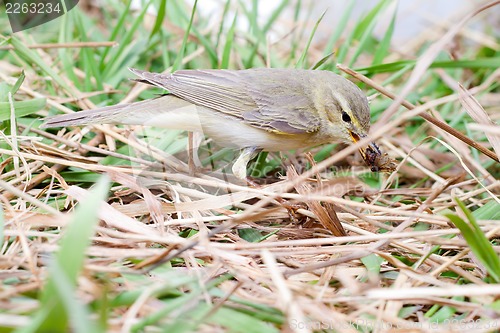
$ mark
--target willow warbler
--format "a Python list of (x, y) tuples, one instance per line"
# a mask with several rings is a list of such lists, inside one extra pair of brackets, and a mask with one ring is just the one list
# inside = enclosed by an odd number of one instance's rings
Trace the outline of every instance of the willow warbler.
[[(201, 130), (220, 145), (242, 149), (241, 155), (233, 165), (232, 171), (240, 180), (246, 177), (247, 163), (260, 151), (283, 151), (340, 141), (349, 143), (356, 142), (367, 135), (370, 127), (370, 111), (366, 97), (358, 87), (347, 79), (328, 71), (260, 68), (243, 70), (181, 70), (168, 74), (153, 73), (134, 69), (129, 69), (140, 78), (135, 80), (165, 89), (168, 93), (156, 98), (128, 104), (121, 104), (49, 118), (41, 127), (58, 127), (108, 123), (117, 124), (146, 125), (191, 131)], [(359, 150), (365, 161), (375, 170), (393, 169), (384, 165), (387, 160), (374, 142)]]

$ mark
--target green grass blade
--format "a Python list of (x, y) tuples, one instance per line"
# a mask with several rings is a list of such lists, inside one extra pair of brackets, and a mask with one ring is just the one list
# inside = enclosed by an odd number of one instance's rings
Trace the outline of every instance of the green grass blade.
[[(131, 11), (130, 7), (133, 0), (129, 0), (126, 6), (123, 10), (111, 33), (111, 35), (109, 39), (109, 41), (116, 41), (118, 37), (118, 35), (122, 33), (126, 30), (125, 26), (125, 22), (130, 19)], [(105, 60), (110, 52), (111, 52), (111, 48), (106, 48), (101, 57), (99, 67), (101, 71), (103, 71), (105, 67)]]
[(359, 40), (357, 47), (348, 64), (349, 67), (352, 67), (360, 55), (368, 50), (373, 49), (370, 45), (373, 39), (373, 31), (378, 21), (377, 19), (385, 8), (390, 4), (390, 0), (382, 0), (358, 23), (354, 30), (353, 35), (353, 40)]
[(365, 257), (361, 258), (361, 261), (370, 273), (377, 275), (380, 273), (381, 269), (381, 265), (385, 260), (377, 255), (376, 254), (372, 254)]
[(397, 15), (397, 5), (396, 5), (393, 13), (391, 21), (382, 39), (377, 47), (373, 58), (372, 65), (376, 65), (382, 63), (385, 57), (388, 53), (391, 45), (392, 37), (394, 32), (394, 28)]
[(235, 28), (237, 20), (237, 15), (235, 15), (230, 28), (227, 33), (226, 42), (224, 46), (221, 62), (220, 67), (222, 69), (227, 69), (229, 66), (231, 51), (234, 40), (234, 36)]
[(195, 0), (191, 13), (191, 16), (188, 25), (184, 34), (183, 41), (172, 68), (173, 71), (180, 69), (182, 65), (182, 60), (184, 56), (187, 44), (189, 34), (193, 25), (194, 17), (196, 10), (198, 0)]
[(60, 86), (67, 91), (70, 95), (74, 95), (73, 89), (63, 80), (61, 76), (37, 54), (35, 50), (29, 49), (22, 41), (12, 35), (9, 41), (9, 43), (14, 47), (14, 51), (21, 57), (25, 59), (39, 67), (44, 72), (49, 76)]
[(252, 3), (251, 9), (248, 13), (248, 19), (250, 24), (251, 32), (252, 33), (259, 39), (263, 34), (257, 22), (258, 12), (259, 1), (257, 0), (253, 0)]
[(354, 29), (353, 34), (354, 39), (358, 40), (362, 39), (366, 32), (376, 22), (378, 17), (383, 10), (393, 1), (390, 0), (381, 0), (378, 4), (369, 11), (358, 23)]
[(338, 24), (337, 25), (334, 32), (329, 39), (325, 48), (325, 52), (335, 52), (334, 47), (337, 42), (342, 34), (346, 29), (348, 23), (350, 19), (351, 14), (355, 6), (356, 2), (354, 1), (349, 1), (346, 10), (343, 12)]
[(475, 219), (478, 220), (500, 220), (500, 203), (493, 201), (493, 200), (488, 202), (484, 205), (476, 210), (472, 213)]
[(267, 33), (273, 25), (278, 18), (281, 13), (286, 7), (289, 1), (290, 0), (283, 0), (275, 10), (271, 14), (268, 20), (264, 25), (262, 29), (259, 26), (257, 22), (258, 10), (258, 6), (259, 2), (255, 0), (252, 3), (252, 7), (251, 11), (246, 10), (245, 6), (242, 4), (243, 10), (246, 15), (250, 25), (250, 32), (254, 38), (253, 45), (247, 59), (244, 62), (244, 66), (247, 68), (255, 67), (254, 61), (258, 51), (261, 46), (266, 43), (265, 37)]
[[(14, 101), (14, 106), (16, 118), (28, 115), (34, 113), (43, 109), (46, 105), (46, 98), (36, 98), (31, 100), (21, 101)], [(0, 102), (0, 121), (10, 120), (10, 114), (11, 110), (10, 109), (11, 105), (7, 102)]]
[[(76, 298), (74, 285), (65, 273), (65, 269), (61, 267), (59, 262), (53, 261), (49, 266), (49, 271), (50, 277), (53, 281), (54, 285), (58, 287), (53, 290), (57, 293), (51, 297), (57, 298), (62, 304), (69, 318), (70, 324), (74, 332), (81, 333), (93, 333), (104, 332), (104, 330), (100, 329), (93, 320), (89, 320), (90, 316), (90, 310)], [(54, 319), (59, 321), (57, 313)], [(49, 329), (53, 332), (52, 328)]]
[[(451, 60), (445, 61), (436, 61), (431, 64), (429, 68), (459, 68), (476, 69), (483, 68), (496, 69), (500, 67), (500, 58), (478, 58), (471, 60), (459, 60), (455, 61)], [(404, 68), (410, 65), (412, 69), (417, 61), (413, 60), (404, 60), (391, 63), (383, 64), (360, 68), (356, 68), (355, 70), (363, 74), (374, 74), (397, 71)]]
[(60, 249), (57, 255), (57, 259), (63, 266), (70, 277), (76, 280), (78, 273), (81, 269), (85, 258), (84, 253), (90, 242), (90, 238), (98, 221), (97, 212), (101, 201), (106, 198), (109, 187), (109, 181), (106, 177), (102, 177), (91, 191), (89, 196), (76, 209), (74, 218), (68, 227), (60, 244)]
[(277, 333), (280, 331), (275, 327), (271, 326), (267, 323), (262, 321), (259, 317), (254, 317), (252, 313), (247, 313), (226, 307), (221, 307), (212, 315), (207, 320), (207, 321), (226, 328), (229, 332), (262, 333)]
[(312, 66), (311, 69), (314, 70), (319, 68), (329, 60), (334, 54), (333, 52), (329, 54), (320, 59), (317, 63)]
[(154, 26), (153, 27), (149, 36), (149, 40), (151, 40), (153, 36), (160, 32), (162, 25), (166, 15), (166, 10), (167, 0), (162, 0), (157, 11), (157, 15)]
[(12, 97), (16, 93), (24, 81), (25, 77), (25, 73), (24, 70), (23, 70), (13, 86), (12, 85), (11, 91)]
[(307, 44), (295, 66), (295, 68), (305, 68), (306, 64), (305, 63), (310, 46), (318, 27), (320, 23), (324, 17), (326, 13), (326, 11), (324, 11), (320, 17), (316, 22), (314, 27), (309, 37)]
[[(147, 42), (147, 41), (139, 39), (137, 43), (139, 45), (133, 45), (132, 40), (138, 29), (143, 23), (145, 14), (153, 0), (150, 0), (143, 6), (141, 11), (134, 20), (131, 26), (126, 28), (124, 36), (120, 40), (118, 47), (113, 49), (108, 61), (105, 65), (100, 67), (103, 71), (102, 76), (107, 82), (110, 77), (114, 75), (118, 72), (123, 69), (121, 66), (125, 58), (130, 58), (130, 54), (127, 54), (131, 51), (135, 50), (135, 53), (139, 53), (143, 49)], [(129, 11), (128, 15), (132, 15)], [(126, 50), (130, 51), (126, 52)]]
[(0, 82), (0, 102), (6, 102), (9, 100), (8, 95), (9, 97), (9, 92), (13, 91), (12, 90), (11, 86), (9, 85), (5, 82)]
[(338, 51), (337, 56), (337, 63), (343, 63), (348, 53), (349, 49), (350, 46), (354, 37), (354, 31), (351, 31), (347, 36)]
[(193, 26), (189, 28), (191, 29), (193, 35), (198, 39), (200, 44), (204, 47), (207, 54), (211, 63), (210, 66), (213, 68), (217, 68), (219, 64), (219, 61), (217, 52), (213, 45), (212, 41), (208, 38), (199, 32), (197, 28)]
[[(81, 83), (82, 81), (78, 79), (74, 71), (75, 67), (74, 57), (72, 53), (74, 52), (73, 49), (63, 48), (58, 49), (59, 58), (63, 65), (64, 71), (64, 75), (68, 76), (71, 82), (73, 82), (77, 88), (81, 89)], [(75, 29), (74, 25), (74, 21), (72, 18), (75, 12), (79, 10), (76, 7), (75, 9), (61, 17), (62, 22), (61, 24), (61, 28), (59, 31), (59, 36), (58, 43), (63, 44), (67, 43), (72, 41), (72, 33)], [(83, 40), (87, 40), (84, 34), (83, 36)]]
[[(231, 2), (231, 0), (227, 0), (224, 6), (221, 23), (218, 30), (217, 35), (217, 37), (215, 42), (215, 46), (217, 49), (220, 45), (221, 37), (224, 31), (224, 24), (226, 20), (230, 8)], [(238, 15), (237, 13), (235, 16), (235, 20)]]
[[(289, 67), (289, 64), (295, 61), (296, 52), (299, 47), (301, 43), (300, 39), (301, 33), (299, 33), (297, 29), (295, 29), (292, 34), (290, 50), (288, 57), (286, 59), (286, 63), (283, 67)], [(299, 21), (300, 15), (302, 11), (302, 5), (303, 5), (301, 0), (297, 0), (295, 4), (293, 19), (293, 26), (299, 26)]]
[[(84, 48), (80, 50), (80, 60), (83, 70), (86, 74), (83, 81), (83, 86), (80, 88), (84, 91), (88, 91), (103, 90), (103, 82), (100, 69), (99, 68), (99, 58), (94, 54), (98, 53), (90, 48)], [(79, 11), (74, 11), (73, 15), (75, 28), (83, 32), (86, 30), (86, 23), (84, 22), (85, 16)], [(88, 41), (87, 36), (82, 32), (82, 41)], [(110, 48), (106, 48), (107, 51)], [(77, 81), (81, 81), (79, 78)], [(102, 97), (98, 97), (99, 99)]]
[[(70, 300), (66, 297), (74, 297), (73, 290), (76, 284), (77, 278), (83, 266), (83, 263), (86, 257), (85, 252), (90, 243), (95, 228), (99, 220), (97, 216), (100, 203), (107, 195), (109, 187), (109, 181), (106, 177), (102, 177), (88, 196), (76, 209), (72, 219), (68, 225), (61, 239), (59, 250), (54, 256), (55, 266), (47, 280), (47, 284), (42, 292), (40, 309), (36, 315), (35, 320), (27, 327), (20, 332), (67, 332), (69, 327), (75, 327), (76, 323), (71, 323), (72, 316), (71, 311), (75, 308), (74, 300)], [(61, 295), (59, 289), (61, 282), (70, 290), (71, 295)], [(93, 324), (89, 324), (91, 326), (95, 328)], [(86, 319), (90, 322), (90, 318)], [(78, 318), (81, 319), (79, 314)]]
[(466, 222), (458, 216), (453, 214), (445, 214), (456, 226), (461, 232), (463, 236), (469, 245), (472, 251), (485, 266), (488, 272), (494, 280), (498, 283), (500, 282), (500, 258), (493, 248), (490, 242), (486, 237), (472, 214), (462, 202), (458, 198), (454, 198), (459, 207), (467, 217), (468, 223)]
[(276, 21), (280, 16), (283, 11), (289, 3), (289, 0), (282, 0), (282, 1), (279, 5), (271, 14), (269, 18), (261, 31), (263, 34), (267, 34)]

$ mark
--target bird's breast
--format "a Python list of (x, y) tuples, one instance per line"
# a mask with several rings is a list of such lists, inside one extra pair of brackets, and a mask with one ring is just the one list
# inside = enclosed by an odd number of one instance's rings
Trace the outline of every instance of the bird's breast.
[(221, 146), (236, 148), (255, 147), (268, 151), (283, 151), (309, 147), (320, 144), (325, 143), (325, 140), (319, 140), (317, 133), (289, 134), (284, 134), (276, 133), (244, 123), (242, 119), (222, 114), (216, 111), (202, 107), (191, 104), (187, 106), (165, 112), (152, 113), (145, 115), (147, 119), (144, 119), (142, 125), (199, 132), (212, 139)]

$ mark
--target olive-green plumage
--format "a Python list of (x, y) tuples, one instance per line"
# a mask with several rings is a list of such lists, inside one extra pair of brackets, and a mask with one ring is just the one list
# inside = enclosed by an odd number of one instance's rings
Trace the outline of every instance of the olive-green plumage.
[(157, 86), (168, 91), (166, 95), (153, 99), (129, 104), (123, 104), (54, 117), (47, 120), (43, 127), (57, 127), (103, 123), (148, 125), (193, 131), (200, 130), (222, 145), (245, 149), (246, 153), (235, 164), (233, 170), (238, 177), (243, 178), (246, 174), (246, 164), (259, 150), (276, 151), (300, 148), (336, 141), (353, 142), (367, 135), (370, 125), (370, 113), (367, 98), (357, 86), (343, 77), (327, 71), (263, 68), (243, 70), (182, 70), (169, 74), (160, 74), (131, 69), (139, 78), (137, 81)]

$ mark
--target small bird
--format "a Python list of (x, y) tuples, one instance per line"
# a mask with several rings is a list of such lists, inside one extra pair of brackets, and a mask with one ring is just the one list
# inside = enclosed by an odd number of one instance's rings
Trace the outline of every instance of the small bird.
[[(236, 177), (242, 179), (247, 177), (247, 163), (261, 151), (282, 151), (309, 147), (332, 142), (356, 142), (365, 137), (370, 129), (370, 111), (367, 98), (356, 85), (343, 77), (328, 71), (312, 70), (257, 68), (242, 70), (181, 70), (167, 74), (155, 73), (134, 69), (129, 69), (139, 77), (136, 81), (156, 86), (166, 90), (167, 94), (151, 99), (128, 104), (122, 104), (53, 117), (46, 120), (42, 128), (97, 124), (113, 124), (146, 125), (191, 131), (200, 130), (222, 146), (243, 149), (241, 154), (231, 168)], [(386, 166), (389, 158), (382, 154), (374, 142), (359, 150), (366, 163), (375, 171), (393, 170), (392, 166)]]

